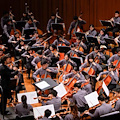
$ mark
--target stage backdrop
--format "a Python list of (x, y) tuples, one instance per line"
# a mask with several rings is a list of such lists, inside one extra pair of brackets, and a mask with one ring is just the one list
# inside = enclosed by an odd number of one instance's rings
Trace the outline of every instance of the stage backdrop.
[(114, 13), (116, 10), (120, 11), (120, 0), (0, 0), (0, 17), (1, 17), (4, 10), (9, 10), (9, 7), (12, 6), (14, 15), (15, 15), (16, 20), (20, 20), (20, 19), (22, 16), (22, 14), (25, 10), (25, 3), (27, 2), (29, 6), (31, 11), (33, 12), (35, 17), (40, 23), (39, 28), (45, 32), (46, 32), (46, 26), (51, 14), (52, 13), (54, 12), (55, 14), (55, 10), (58, 6), (60, 16), (63, 18), (66, 26), (66, 30), (68, 30), (68, 28), (72, 20), (74, 15), (79, 15), (81, 11), (83, 12), (83, 16), (82, 17), (87, 23), (88, 24), (84, 25), (84, 30), (88, 30), (88, 28), (90, 24), (94, 24), (96, 26), (101, 26), (99, 20), (110, 19), (113, 15), (114, 17)]

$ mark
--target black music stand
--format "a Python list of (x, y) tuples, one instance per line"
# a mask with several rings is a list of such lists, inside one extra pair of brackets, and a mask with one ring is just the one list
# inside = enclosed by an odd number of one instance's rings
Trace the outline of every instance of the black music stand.
[(115, 25), (120, 31), (120, 23), (115, 23)]
[(58, 49), (60, 53), (65, 53), (66, 54), (70, 49), (70, 47), (68, 46), (58, 46)]
[(71, 57), (71, 61), (72, 59), (77, 65), (78, 71), (79, 69), (80, 64), (81, 66), (81, 62), (80, 58), (75, 57)]
[(99, 45), (98, 41), (96, 37), (88, 36), (87, 37), (88, 42), (93, 43), (97, 46), (98, 45)]
[(44, 46), (38, 46), (40, 47), (36, 46), (33, 46), (30, 48), (36, 52), (39, 50), (44, 50)]
[(23, 40), (25, 44), (29, 44), (27, 45), (31, 46), (37, 41), (30, 39), (27, 39)]
[(114, 40), (114, 39), (109, 38), (105, 38), (106, 43), (108, 44), (112, 44), (116, 45), (115, 41)]
[[(39, 89), (39, 90), (44, 91), (52, 88), (58, 85), (53, 79), (49, 78), (45, 78), (41, 80), (41, 81), (33, 83), (33, 85)], [(39, 88), (37, 84), (41, 82), (43, 82), (44, 81), (49, 84), (49, 86), (42, 89), (41, 87), (40, 86)]]
[(84, 34), (86, 33), (79, 32), (75, 32), (76, 37), (80, 38), (84, 37), (84, 39), (86, 35)]
[(59, 30), (63, 31), (63, 24), (57, 23), (52, 23), (52, 29), (58, 31)]
[(24, 21), (16, 21), (16, 22), (15, 26), (17, 30), (18, 28), (21, 32), (22, 30), (22, 28), (25, 27), (26, 22)]
[(99, 20), (102, 25), (102, 26), (106, 26), (113, 27), (111, 22), (110, 21), (100, 20)]
[(26, 39), (29, 39), (31, 37), (28, 35), (33, 35), (34, 33), (35, 30), (36, 32), (35, 28), (26, 28), (28, 29), (24, 28), (23, 29), (23, 34), (24, 34)]

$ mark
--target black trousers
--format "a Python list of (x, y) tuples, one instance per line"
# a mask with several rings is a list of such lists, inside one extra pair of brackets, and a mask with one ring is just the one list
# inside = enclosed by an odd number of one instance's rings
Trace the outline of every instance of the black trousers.
[(4, 89), (3, 88), (3, 93), (1, 97), (1, 114), (4, 114), (6, 110), (7, 98), (10, 98), (11, 97), (11, 93), (10, 89), (6, 89), (8, 88)]

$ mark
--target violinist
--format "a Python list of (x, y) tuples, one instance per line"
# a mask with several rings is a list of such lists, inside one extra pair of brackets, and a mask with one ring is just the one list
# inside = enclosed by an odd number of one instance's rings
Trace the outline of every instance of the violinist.
[(106, 32), (111, 31), (113, 32), (113, 36), (115, 39), (115, 32), (118, 32), (119, 30), (119, 29), (116, 25), (116, 23), (120, 23), (119, 11), (115, 11), (115, 16), (110, 19), (110, 21), (111, 21), (113, 26), (111, 27), (106, 29)]
[(35, 31), (34, 30), (33, 35), (28, 35), (30, 36), (30, 40), (37, 40), (35, 41), (39, 40), (39, 36), (37, 31)]
[[(83, 24), (86, 24), (86, 20), (85, 22), (81, 17), (74, 16), (73, 19), (73, 20), (70, 25), (68, 32), (68, 35), (71, 35), (72, 30), (76, 27), (77, 20), (78, 22), (78, 24), (79, 28), (83, 30)], [(75, 29), (75, 31), (76, 31), (76, 30)]]
[[(59, 73), (58, 72), (57, 70), (52, 67), (47, 67), (49, 66), (49, 62), (47, 60), (43, 59), (41, 62), (41, 68), (40, 68), (33, 73), (33, 78), (37, 83), (40, 79), (41, 77), (42, 78), (43, 75), (45, 79), (46, 78), (48, 74), (50, 78), (51, 77), (53, 77), (50, 75), (55, 74)], [(39, 75), (39, 76), (40, 78), (39, 78), (36, 76)]]
[(57, 38), (53, 43), (54, 45), (59, 46), (69, 46), (70, 45), (69, 41), (65, 40), (67, 39), (62, 38), (62, 36), (57, 36)]
[(120, 111), (120, 91), (119, 87), (116, 91), (117, 97), (118, 100), (115, 102), (115, 107), (114, 105), (113, 111)]
[(82, 52), (77, 49), (75, 49), (75, 44), (71, 44), (71, 50), (66, 53), (71, 55), (71, 57), (81, 57), (82, 54), (83, 56), (83, 52)]
[(92, 114), (89, 112), (85, 112), (85, 114), (87, 114), (93, 118), (97, 118), (101, 116), (102, 115), (112, 112), (112, 108), (111, 105), (106, 103), (104, 98), (102, 97), (103, 98), (98, 97), (99, 103), (102, 105), (100, 107), (96, 108), (94, 113)]
[(86, 35), (89, 36), (94, 36), (94, 38), (97, 34), (97, 31), (95, 29), (93, 24), (92, 23), (89, 27), (89, 31), (86, 32)]
[(38, 63), (42, 61), (42, 59), (46, 59), (47, 61), (52, 62), (50, 61), (52, 60), (47, 57), (43, 55), (43, 51), (42, 50), (38, 50), (37, 52), (38, 56), (34, 58), (31, 62), (32, 65), (37, 71), (38, 67)]
[(21, 56), (25, 58), (26, 58), (26, 66), (28, 75), (28, 79), (30, 79), (30, 72), (33, 68), (31, 62), (34, 58), (33, 53), (33, 51), (30, 46), (26, 49), (28, 50), (21, 55)]
[(0, 59), (5, 55), (2, 49), (0, 49)]
[(72, 66), (74, 67), (78, 65), (73, 61), (70, 59), (70, 54), (66, 54), (63, 60), (58, 61), (57, 64), (59, 71), (62, 65), (63, 66), (68, 63)]
[[(15, 48), (16, 52), (17, 56), (16, 54), (17, 58), (21, 58), (21, 56), (27, 49), (28, 45), (25, 45), (24, 40), (20, 39), (19, 42), (19, 43)], [(25, 64), (25, 60), (22, 56), (22, 71), (23, 69), (23, 68)]]
[(109, 90), (114, 90), (112, 89), (116, 88), (117, 83), (119, 79), (118, 76), (118, 72), (115, 68), (115, 66), (113, 66), (112, 64), (108, 66), (108, 71), (102, 72), (100, 72), (99, 76), (95, 79), (98, 81), (99, 80), (101, 76), (105, 74), (106, 75), (108, 75), (108, 73), (111, 78), (111, 80), (108, 86), (107, 86)]
[(77, 107), (74, 103), (70, 103), (69, 108), (70, 106), (70, 113), (65, 116), (64, 120), (80, 120), (80, 112), (79, 112)]
[(75, 103), (77, 107), (79, 112), (84, 112), (87, 108), (88, 110), (88, 106), (86, 101), (84, 97), (85, 95), (86, 97), (87, 93), (85, 90), (81, 89), (81, 84), (79, 83), (75, 83), (74, 86), (74, 91), (76, 92), (73, 96), (72, 98), (73, 102), (74, 103)]
[(98, 43), (101, 45), (106, 45), (106, 41), (103, 39), (108, 38), (108, 35), (106, 34), (105, 29), (101, 29), (99, 35), (97, 37)]
[(2, 80), (1, 81), (1, 85), (3, 90), (3, 94), (1, 100), (1, 114), (12, 114), (8, 111), (6, 111), (6, 106), (8, 97), (9, 98), (11, 98), (11, 91), (9, 86), (10, 82), (10, 78), (13, 77), (18, 74), (18, 70), (17, 72), (15, 68), (15, 70), (11, 69), (6, 65), (9, 64), (11, 61), (10, 57), (6, 55), (7, 56), (2, 57), (1, 63), (3, 64), (0, 66), (0, 75)]
[(46, 102), (46, 103), (43, 101), (41, 96), (39, 96), (39, 99), (42, 103), (42, 105), (48, 105), (53, 104), (54, 106), (55, 111), (59, 110), (61, 106), (61, 98), (56, 96), (58, 95), (56, 94), (58, 94), (56, 90), (51, 90), (48, 96), (48, 97), (51, 99)]
[[(106, 58), (101, 49), (101, 51), (100, 51), (98, 46), (95, 46), (94, 49), (94, 51), (93, 51), (86, 56), (85, 59), (85, 63), (87, 61), (89, 56), (94, 56), (94, 60), (96, 57), (98, 61), (99, 59), (99, 64), (101, 64), (106, 61)], [(102, 45), (101, 44), (100, 49), (106, 48), (108, 47)]]

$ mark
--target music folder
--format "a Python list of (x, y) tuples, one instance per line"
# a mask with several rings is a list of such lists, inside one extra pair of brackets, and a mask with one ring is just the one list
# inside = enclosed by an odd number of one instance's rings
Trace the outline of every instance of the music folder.
[(98, 93), (95, 91), (89, 94), (84, 97), (88, 104), (89, 108), (94, 106), (98, 104), (99, 104), (98, 97)]
[(106, 43), (108, 44), (112, 44), (116, 45), (116, 41), (115, 43), (114, 39), (110, 38), (105, 38)]
[(52, 103), (51, 105), (47, 105), (38, 107), (35, 107), (33, 108), (34, 118), (37, 118), (41, 116), (45, 116), (44, 115), (45, 110), (49, 109), (51, 112), (51, 114), (50, 119), (52, 115), (53, 117), (55, 114), (54, 105)]
[(60, 53), (65, 53), (66, 54), (70, 49), (70, 47), (68, 46), (59, 46), (57, 47)]
[(106, 26), (113, 27), (111, 21), (101, 20), (99, 20), (102, 25), (102, 26)]
[(58, 85), (53, 79), (49, 78), (45, 78), (43, 79), (38, 82), (33, 83), (33, 85), (42, 91), (44, 91), (52, 88)]

